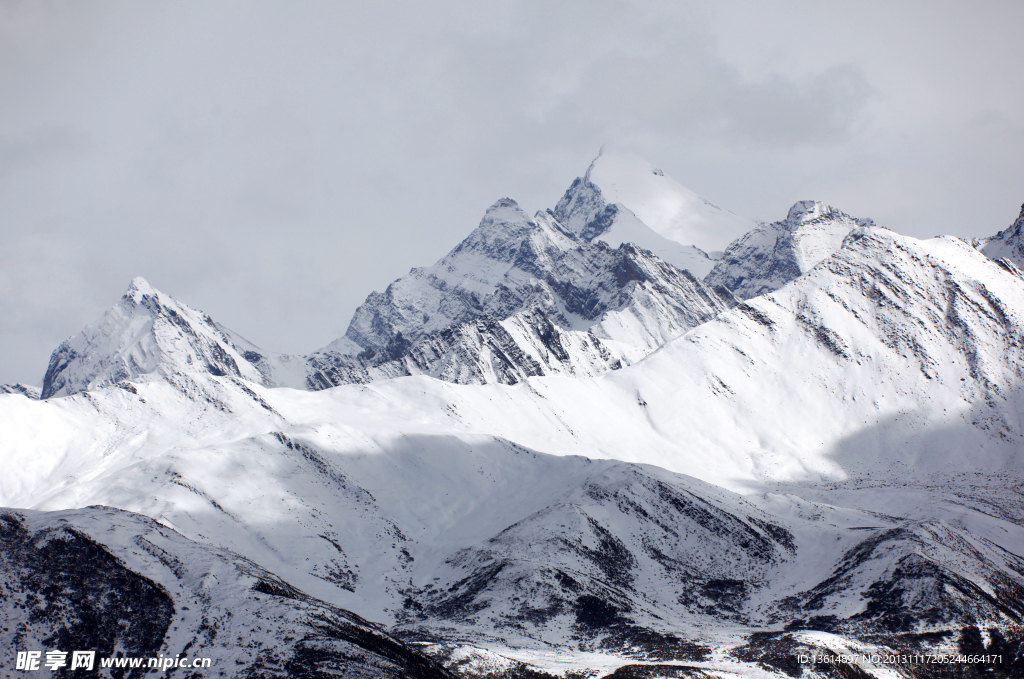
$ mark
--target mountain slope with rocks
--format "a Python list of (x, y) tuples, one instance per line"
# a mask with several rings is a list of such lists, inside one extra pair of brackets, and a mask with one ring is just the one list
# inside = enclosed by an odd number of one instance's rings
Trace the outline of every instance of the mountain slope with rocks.
[(30, 399), (36, 400), (40, 398), (41, 390), (37, 387), (18, 383), (14, 384), (6, 384), (0, 385), (0, 394), (20, 394)]
[(731, 303), (689, 274), (628, 243), (613, 249), (602, 243), (589, 243), (568, 232), (551, 213), (540, 213), (532, 220), (512, 200), (503, 199), (490, 208), (478, 227), (462, 243), (432, 267), (416, 269), (390, 285), (385, 293), (374, 293), (357, 309), (345, 337), (309, 357), (312, 388), (404, 375), (425, 374), (459, 383), (515, 383), (527, 377), (549, 374), (593, 375), (634, 362), (670, 339), (713, 317)]
[(95, 651), (94, 667), (100, 675), (142, 677), (147, 669), (102, 671), (103, 658), (159, 658), (209, 659), (210, 667), (202, 670), (203, 676), (318, 677), (404, 677), (422, 679), (454, 679), (439, 665), (358, 616), (308, 596), (252, 562), (223, 549), (197, 544), (145, 517), (106, 507), (60, 512), (6, 511), (0, 515), (0, 560), (5, 601), (0, 639), (8, 649), (32, 648)]
[(279, 357), (272, 371), (255, 346), (214, 322), (210, 316), (178, 302), (155, 289), (138, 276), (132, 282), (120, 301), (99, 320), (64, 342), (52, 355), (44, 378), (40, 397), (44, 399), (68, 395), (153, 375), (171, 382), (186, 390), (202, 388), (190, 377), (195, 374), (225, 376), (263, 385), (286, 383), (281, 377), (292, 358)]
[(873, 220), (854, 218), (830, 206), (814, 201), (800, 201), (791, 208), (785, 220), (761, 226), (747, 233), (729, 245), (724, 254), (704, 280), (713, 287), (724, 287), (741, 299), (748, 299), (777, 289), (802, 275), (840, 249), (845, 238), (855, 229), (874, 227)]

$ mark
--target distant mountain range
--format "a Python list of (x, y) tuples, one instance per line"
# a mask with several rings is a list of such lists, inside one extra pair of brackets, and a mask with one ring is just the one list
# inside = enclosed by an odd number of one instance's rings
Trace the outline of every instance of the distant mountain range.
[(344, 337), (305, 356), (269, 353), (137, 277), (115, 307), (54, 351), (40, 391), (20, 384), (0, 387), (0, 536), (4, 595), (0, 602), (0, 666), (7, 670), (17, 651), (96, 650), (100, 656), (205, 656), (225, 676), (506, 677), (811, 676), (803, 655), (856, 654), (853, 665), (818, 664), (814, 676), (946, 676), (923, 664), (873, 662), (870, 656), (912, 652), (999, 656), (954, 667), (950, 676), (1021, 676), (1024, 671), (1024, 216), (989, 240), (912, 239), (812, 200), (796, 203), (783, 221), (760, 225), (713, 206), (634, 155), (603, 152), (552, 209), (528, 216), (508, 197), (495, 203), (467, 238), (433, 266), (414, 269), (359, 306)]

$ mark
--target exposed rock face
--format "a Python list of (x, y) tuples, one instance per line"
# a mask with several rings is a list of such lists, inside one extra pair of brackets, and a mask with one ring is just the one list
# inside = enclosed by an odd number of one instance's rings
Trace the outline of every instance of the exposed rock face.
[[(34, 530), (25, 526), (23, 516), (6, 511), (0, 517), (0, 569), (4, 606), (0, 609), (5, 645), (9, 650), (100, 650), (111, 657), (116, 649), (129, 656), (148, 655), (161, 648), (175, 612), (173, 600), (161, 586), (127, 568), (105, 549), (83, 534), (67, 526), (56, 525)], [(144, 672), (136, 670), (128, 676), (141, 676)]]
[(785, 220), (760, 226), (730, 244), (722, 257), (706, 277), (705, 282), (713, 287), (724, 287), (741, 299), (747, 299), (773, 291), (802, 275), (838, 250), (846, 237), (853, 229), (874, 227), (873, 220), (854, 218), (830, 206), (814, 201), (800, 201), (791, 208)]

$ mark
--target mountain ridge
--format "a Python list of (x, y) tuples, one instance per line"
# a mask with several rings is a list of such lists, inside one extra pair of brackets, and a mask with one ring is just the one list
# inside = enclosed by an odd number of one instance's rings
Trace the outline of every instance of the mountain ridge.
[(815, 201), (804, 200), (793, 204), (784, 220), (759, 226), (730, 244), (705, 280), (709, 285), (725, 287), (742, 299), (748, 299), (774, 290), (797, 278), (840, 249), (846, 236), (855, 229), (875, 227), (873, 220), (852, 217), (831, 206)]
[[(405, 375), (426, 374), (456, 382), (513, 384), (527, 377), (548, 374), (595, 375), (627, 365), (735, 303), (730, 294), (710, 288), (691, 275), (628, 243), (613, 249), (603, 242), (589, 243), (566, 231), (550, 211), (530, 219), (511, 198), (494, 203), (471, 234), (432, 267), (417, 268), (388, 286), (384, 293), (373, 292), (354, 314), (345, 336), (308, 356), (291, 356), (263, 351), (201, 313), (175, 301), (138, 277), (115, 308), (55, 351), (43, 382), (42, 398), (65, 395), (150, 374), (171, 378), (198, 370), (269, 386), (320, 389), (347, 383), (363, 383)], [(103, 336), (110, 336), (111, 346), (101, 346)]]

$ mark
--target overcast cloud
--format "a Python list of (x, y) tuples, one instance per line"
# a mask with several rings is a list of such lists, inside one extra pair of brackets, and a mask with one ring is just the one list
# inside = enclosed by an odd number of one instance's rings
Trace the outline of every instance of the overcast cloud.
[(605, 143), (631, 148), (710, 201), (744, 216), (769, 221), (782, 218), (793, 201), (814, 198), (910, 235), (990, 236), (1013, 221), (1024, 199), (1024, 5), (1018, 2), (743, 2), (516, 1), (502, 2), (260, 2), (70, 3), (0, 0), (0, 381), (40, 384), (51, 350), (115, 303), (136, 274), (271, 351), (308, 352), (342, 336), (355, 305), (413, 267), (431, 264), (474, 228), (486, 207), (502, 196), (514, 197), (528, 212), (552, 206)]

